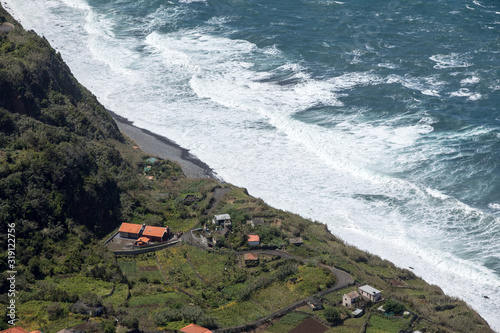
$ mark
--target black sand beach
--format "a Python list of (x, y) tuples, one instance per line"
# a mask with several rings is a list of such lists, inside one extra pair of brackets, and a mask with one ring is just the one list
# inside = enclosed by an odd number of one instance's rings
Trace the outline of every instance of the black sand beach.
[(111, 115), (117, 124), (121, 132), (127, 136), (132, 140), (146, 153), (154, 155), (164, 159), (175, 161), (179, 163), (185, 175), (189, 178), (205, 178), (210, 177), (215, 178), (213, 171), (209, 166), (190, 153), (189, 151), (171, 140), (165, 137), (144, 129), (134, 126), (132, 122), (125, 118), (120, 116), (109, 110), (108, 111)]

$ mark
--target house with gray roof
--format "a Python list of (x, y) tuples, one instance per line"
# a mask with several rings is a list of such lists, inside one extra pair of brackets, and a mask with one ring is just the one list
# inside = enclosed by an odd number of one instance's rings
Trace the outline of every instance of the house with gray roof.
[(359, 292), (360, 295), (368, 299), (373, 302), (377, 302), (381, 300), (382, 300), (382, 296), (381, 291), (378, 290), (368, 285), (364, 285), (364, 286), (358, 288)]

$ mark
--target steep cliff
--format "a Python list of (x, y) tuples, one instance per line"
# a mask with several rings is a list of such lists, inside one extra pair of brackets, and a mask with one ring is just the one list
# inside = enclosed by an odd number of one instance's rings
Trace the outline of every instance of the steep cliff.
[(14, 23), (15, 29), (9, 32), (0, 32), (0, 198), (0, 220), (3, 224), (16, 222), (16, 233), (20, 243), (26, 242), (26, 250), (38, 243), (38, 248), (43, 248), (45, 238), (57, 239), (63, 237), (71, 225), (82, 226), (95, 233), (100, 234), (114, 228), (120, 220), (120, 193), (118, 179), (132, 173), (129, 165), (109, 142), (124, 142), (123, 138), (112, 118), (92, 94), (77, 82), (59, 54), (52, 49), (47, 41), (32, 31), (26, 31), (0, 7), (0, 20)]

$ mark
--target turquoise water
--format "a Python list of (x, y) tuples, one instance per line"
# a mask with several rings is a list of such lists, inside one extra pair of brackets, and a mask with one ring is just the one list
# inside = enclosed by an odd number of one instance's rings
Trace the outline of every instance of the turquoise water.
[(259, 1), (59, 0), (1, 0), (25, 26), (43, 34), (59, 50), (79, 80), (93, 92), (105, 106), (145, 128), (171, 138), (209, 164), (221, 178), (246, 188), (272, 205), (326, 223), (331, 231), (351, 243), (388, 259), (403, 267), (413, 266), (417, 274), (472, 305), (499, 332), (500, 299), (491, 296), (500, 293), (500, 4), (493, 1)]

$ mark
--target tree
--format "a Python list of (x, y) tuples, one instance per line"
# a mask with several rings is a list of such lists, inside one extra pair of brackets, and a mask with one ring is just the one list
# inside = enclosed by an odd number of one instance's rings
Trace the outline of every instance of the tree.
[(103, 333), (115, 333), (116, 331), (115, 322), (113, 321), (105, 321), (100, 325), (102, 325), (102, 329), (101, 327)]
[(64, 312), (64, 310), (60, 304), (61, 303), (55, 302), (51, 302), (47, 307), (47, 313), (49, 317), (50, 320), (55, 320), (62, 316)]
[(122, 318), (121, 319), (120, 324), (130, 329), (138, 329), (139, 327), (139, 320), (136, 316), (132, 315), (127, 315)]
[(327, 307), (324, 312), (325, 319), (330, 323), (332, 324), (337, 323), (340, 319), (340, 315), (339, 310), (333, 307)]
[(384, 306), (385, 312), (389, 313), (393, 313), (397, 315), (401, 315), (404, 311), (405, 310), (405, 306), (402, 304), (392, 299), (388, 299), (390, 300), (387, 300)]

